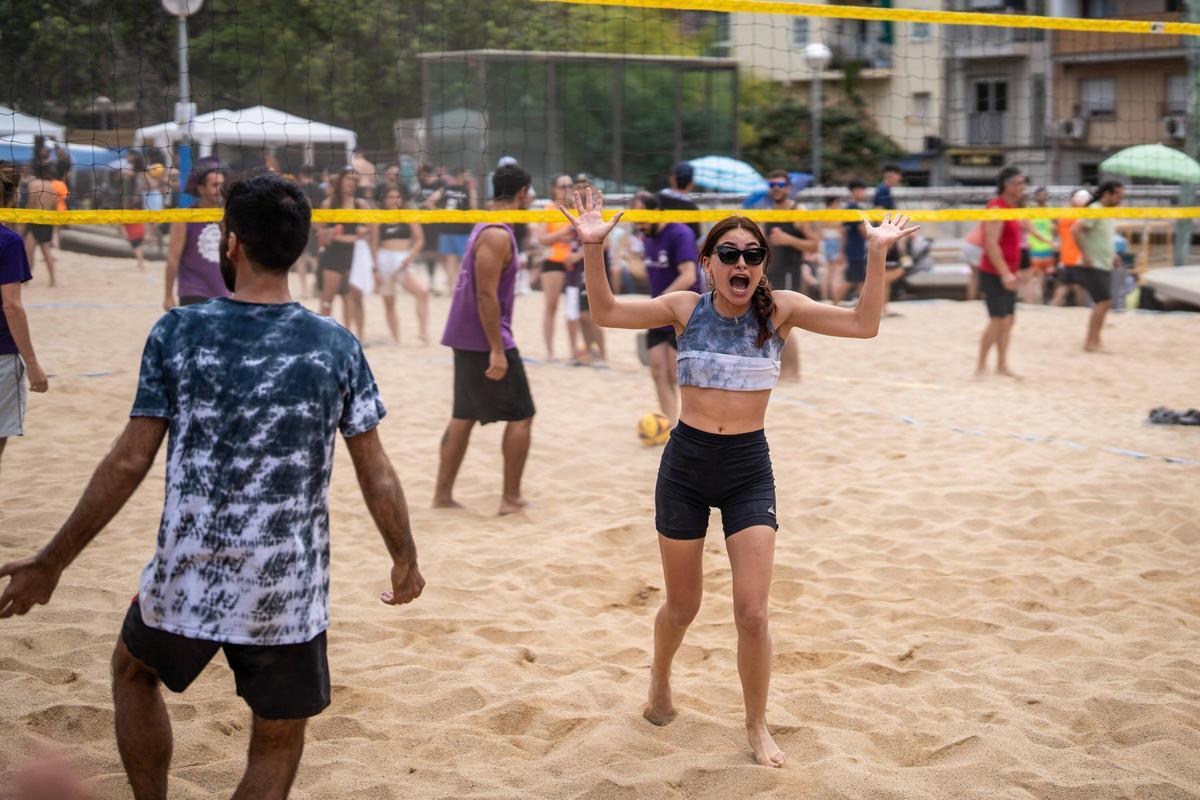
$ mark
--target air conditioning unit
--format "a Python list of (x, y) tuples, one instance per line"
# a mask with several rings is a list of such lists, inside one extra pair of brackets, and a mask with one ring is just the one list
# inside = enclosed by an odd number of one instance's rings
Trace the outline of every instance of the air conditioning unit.
[(1161, 130), (1164, 138), (1171, 140), (1181, 140), (1185, 138), (1186, 134), (1186, 119), (1184, 115), (1180, 114), (1178, 115), (1168, 115), (1163, 117)]
[(1085, 138), (1087, 133), (1087, 120), (1083, 117), (1074, 117), (1069, 119), (1063, 120), (1058, 123), (1058, 134), (1063, 138), (1073, 140), (1081, 140)]

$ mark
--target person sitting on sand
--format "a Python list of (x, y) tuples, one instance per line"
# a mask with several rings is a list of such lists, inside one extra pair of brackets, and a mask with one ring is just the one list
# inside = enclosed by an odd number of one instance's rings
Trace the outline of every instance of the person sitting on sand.
[(327, 498), (337, 430), (344, 436), (366, 503), (391, 555), (391, 590), (380, 597), (385, 604), (407, 604), (423, 591), (403, 491), (375, 430), (385, 412), (359, 343), (347, 330), (293, 302), (288, 290), (288, 271), (306, 247), (312, 212), (300, 186), (269, 174), (234, 183), (228, 194), (220, 246), (221, 273), (233, 296), (171, 310), (155, 324), (147, 340), (130, 422), (96, 472), (67, 522), (37, 555), (0, 566), (0, 575), (12, 578), (0, 598), (0, 618), (27, 613), (35, 604), (47, 604), (64, 570), (125, 504), (148, 472), (169, 429), (165, 500), (155, 554), (143, 572), (140, 590), (129, 607), (112, 662), (117, 745), (136, 800), (166, 799), (172, 740), (170, 720), (158, 686), (184, 692), (221, 648), (234, 674), (238, 693), (253, 711), (248, 763), (234, 800), (286, 799), (303, 750), (306, 722), (330, 703), (330, 679), (326, 655), (330, 559)]
[(710, 290), (702, 295), (687, 290), (670, 292), (649, 300), (616, 300), (603, 273), (603, 242), (621, 215), (605, 223), (602, 217), (602, 197), (594, 201), (590, 190), (583, 205), (576, 195), (574, 216), (562, 209), (575, 228), (585, 249), (585, 274), (593, 317), (599, 325), (635, 329), (669, 325), (678, 338), (678, 381), (681, 391), (681, 416), (662, 455), (655, 495), (656, 521), (667, 596), (655, 619), (652, 673), (645, 719), (662, 726), (675, 718), (670, 682), (672, 661), (700, 605), (703, 586), (702, 556), (711, 506), (720, 508), (733, 575), (734, 615), (738, 633), (738, 667), (743, 689), (748, 738), (757, 764), (779, 767), (785, 758), (766, 727), (766, 710), (772, 646), (766, 617), (778, 520), (773, 472), (763, 427), (768, 401), (779, 377), (781, 349), (795, 327), (826, 335), (869, 339), (877, 334), (885, 298), (887, 249), (916, 231), (905, 216), (887, 215), (878, 226), (863, 222), (868, 243), (867, 270), (860, 300), (853, 310), (820, 303), (794, 291), (773, 291), (763, 272), (771, 259), (768, 241), (756, 223), (742, 216), (728, 217), (711, 228), (698, 255)]

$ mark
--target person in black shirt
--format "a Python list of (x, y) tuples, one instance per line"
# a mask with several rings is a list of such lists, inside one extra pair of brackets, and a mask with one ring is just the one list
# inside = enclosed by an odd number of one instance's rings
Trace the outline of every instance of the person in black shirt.
[[(804, 276), (805, 262), (808, 257), (815, 257), (819, 247), (819, 238), (808, 222), (769, 222), (762, 225), (771, 250), (771, 260), (765, 274), (772, 288), (803, 292), (806, 284)], [(797, 206), (791, 195), (790, 175), (784, 170), (774, 170), (768, 176), (768, 198), (763, 207), (775, 210), (794, 210)], [(781, 355), (780, 380), (796, 382), (800, 380), (799, 337), (789, 337)]]
[[(668, 178), (669, 186), (658, 193), (662, 210), (699, 210), (699, 206), (688, 197), (693, 188), (693, 169), (690, 163), (686, 161), (682, 161), (675, 165), (673, 172)], [(698, 222), (686, 223), (692, 232), (699, 241), (701, 230)]]

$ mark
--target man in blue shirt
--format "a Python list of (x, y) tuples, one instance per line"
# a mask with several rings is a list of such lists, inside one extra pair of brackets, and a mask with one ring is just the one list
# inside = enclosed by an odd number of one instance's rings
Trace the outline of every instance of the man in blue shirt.
[(327, 495), (337, 431), (344, 436), (366, 503), (391, 555), (390, 591), (380, 597), (387, 604), (407, 603), (423, 591), (402, 490), (375, 430), (385, 412), (360, 345), (347, 330), (291, 300), (287, 272), (304, 250), (311, 223), (311, 209), (300, 187), (273, 175), (262, 175), (234, 184), (228, 194), (219, 253), (221, 273), (233, 296), (168, 311), (153, 328), (146, 343), (131, 419), (113, 449), (99, 465), (75, 510), (50, 543), (36, 555), (0, 567), (11, 579), (0, 598), (0, 619), (48, 602), (65, 568), (119, 511), (149, 470), (168, 432), (165, 499), (155, 552), (142, 574), (139, 594), (130, 605), (112, 661), (117, 745), (136, 798), (166, 798), (172, 729), (158, 684), (182, 693), (222, 648), (239, 692), (253, 713), (249, 761), (235, 798), (286, 798), (300, 759), (307, 719), (321, 712), (331, 700), (326, 649), (330, 561)]

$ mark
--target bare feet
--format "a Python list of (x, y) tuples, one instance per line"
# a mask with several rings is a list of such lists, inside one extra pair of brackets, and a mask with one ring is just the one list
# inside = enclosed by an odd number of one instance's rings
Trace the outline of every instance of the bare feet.
[(784, 764), (785, 756), (775, 743), (764, 721), (756, 724), (747, 726), (748, 739), (753, 751), (755, 761), (760, 765), (778, 768)]
[(522, 512), (528, 505), (528, 501), (522, 497), (513, 498), (503, 497), (502, 498), (498, 514), (501, 516)]
[(451, 497), (443, 497), (445, 498), (434, 497), (432, 504), (432, 508), (439, 509), (462, 509), (465, 507), (456, 501)]
[(673, 705), (669, 682), (659, 682), (652, 672), (647, 705), (643, 712), (643, 717), (652, 724), (658, 726), (665, 726), (672, 722), (677, 716), (677, 712)]
[(1001, 376), (1015, 379), (1020, 380), (1020, 376), (1010, 370), (1006, 367), (997, 367), (996, 374)]

